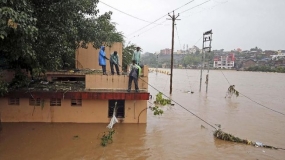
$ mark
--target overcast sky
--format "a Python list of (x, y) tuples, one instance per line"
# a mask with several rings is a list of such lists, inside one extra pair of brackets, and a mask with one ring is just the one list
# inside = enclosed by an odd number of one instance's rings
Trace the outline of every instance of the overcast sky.
[[(246, 50), (256, 46), (265, 50), (273, 49), (274, 50), (285, 49), (285, 0), (212, 0), (198, 7), (192, 9), (183, 13), (182, 12), (209, 0), (195, 0), (174, 12), (181, 13), (179, 17), (182, 20), (176, 21), (177, 30), (175, 30), (175, 42), (174, 51), (182, 49), (185, 43), (185, 50), (188, 43), (189, 48), (196, 44), (200, 49), (202, 45), (201, 39), (203, 32), (213, 29), (213, 40), (212, 45), (213, 49), (220, 49), (231, 50), (239, 48)], [(119, 12), (99, 2), (98, 7), (101, 13), (108, 11), (113, 11), (112, 22), (117, 23), (117, 30), (123, 32), (125, 36), (125, 41), (133, 43), (141, 47), (144, 52), (149, 52), (153, 53), (165, 48), (171, 48), (171, 20), (166, 20), (169, 16), (161, 17), (181, 6), (192, 0), (105, 0), (101, 1), (131, 15), (147, 21), (152, 22), (160, 18), (162, 18), (153, 24), (136, 19)], [(148, 25), (149, 26), (141, 30), (140, 29)]]

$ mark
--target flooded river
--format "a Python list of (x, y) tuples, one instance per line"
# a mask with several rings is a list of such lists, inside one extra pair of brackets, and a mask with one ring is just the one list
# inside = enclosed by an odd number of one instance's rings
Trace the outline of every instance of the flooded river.
[[(100, 136), (106, 129), (107, 124), (60, 124), (38, 123), (2, 123), (3, 129), (0, 135), (0, 160), (91, 160), (100, 159), (104, 160), (111, 159), (136, 159), (140, 160), (148, 159), (152, 160), (179, 159), (197, 159), (210, 160), (215, 159), (238, 160), (242, 159), (253, 160), (280, 160), (285, 159), (285, 150), (273, 150), (218, 140), (213, 137), (213, 133), (214, 129), (194, 116), (178, 105), (170, 106), (163, 107), (164, 113), (162, 116), (154, 116), (151, 110), (148, 110), (148, 119), (147, 124), (115, 124), (114, 127), (116, 131), (113, 138), (114, 142), (106, 147), (100, 147)], [(199, 82), (200, 70), (174, 70), (173, 91), (172, 98), (181, 105), (206, 121), (213, 125), (220, 124), (223, 131), (230, 133), (241, 138), (260, 142), (277, 147), (285, 148), (285, 116), (265, 108), (243, 96), (244, 95), (265, 106), (284, 113), (285, 111), (285, 74), (275, 73), (248, 72), (232, 71), (223, 71), (225, 78), (221, 71), (210, 71), (208, 94), (206, 94), (205, 77), (206, 72), (203, 73), (202, 91), (199, 94)], [(169, 95), (169, 75), (158, 73), (149, 73), (149, 83), (167, 95)], [(235, 88), (243, 94), (238, 97), (224, 98), (229, 85), (225, 77), (228, 79), (229, 83), (236, 86)], [(158, 92), (149, 86), (149, 91), (154, 97)], [(193, 90), (193, 94), (187, 92)]]

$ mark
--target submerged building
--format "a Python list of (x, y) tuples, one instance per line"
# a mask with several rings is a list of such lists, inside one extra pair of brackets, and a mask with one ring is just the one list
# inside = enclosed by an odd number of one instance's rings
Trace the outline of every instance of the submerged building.
[[(76, 51), (76, 69), (74, 70), (59, 72), (48, 72), (46, 75), (47, 81), (43, 81), (38, 83), (30, 83), (28, 87), (11, 91), (0, 98), (0, 110), (2, 122), (60, 122), (83, 123), (109, 123), (113, 113), (115, 104), (117, 104), (116, 116), (121, 123), (146, 123), (147, 117), (147, 100), (149, 99), (148, 86), (148, 67), (144, 65), (142, 77), (138, 80), (140, 92), (134, 92), (134, 84), (130, 93), (127, 92), (128, 80), (128, 75), (102, 75), (100, 66), (98, 64), (98, 51), (89, 45), (88, 49), (81, 48)], [(112, 47), (106, 48), (106, 52), (107, 58), (115, 49), (119, 54), (121, 60), (122, 58), (122, 43), (115, 43)], [(107, 70), (110, 70), (108, 63), (107, 64)]]

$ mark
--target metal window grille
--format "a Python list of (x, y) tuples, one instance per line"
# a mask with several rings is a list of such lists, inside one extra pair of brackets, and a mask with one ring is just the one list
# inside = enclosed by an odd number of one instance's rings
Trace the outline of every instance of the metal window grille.
[(19, 98), (9, 98), (8, 101), (8, 105), (19, 105), (20, 103)]
[(71, 99), (71, 106), (82, 106), (82, 99)]
[(34, 106), (40, 106), (41, 102), (41, 99), (39, 98), (33, 99), (35, 98), (30, 98), (29, 101), (29, 105)]
[(117, 102), (117, 106), (116, 117), (119, 118), (124, 118), (125, 116), (125, 100), (109, 100), (108, 112), (108, 116), (110, 119), (113, 115), (114, 108), (115, 106), (115, 102)]
[(50, 100), (50, 106), (61, 106), (61, 99), (53, 98), (51, 99)]

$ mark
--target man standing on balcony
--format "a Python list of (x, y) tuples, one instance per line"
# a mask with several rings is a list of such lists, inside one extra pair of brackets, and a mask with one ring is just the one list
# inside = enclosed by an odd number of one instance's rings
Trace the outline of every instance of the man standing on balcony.
[(137, 62), (135, 63), (139, 65), (140, 63), (140, 59), (141, 55), (140, 51), (140, 47), (135, 48), (138, 49), (133, 53), (132, 60), (135, 60)]
[(99, 65), (102, 66), (103, 75), (107, 75), (106, 70), (106, 58), (108, 61), (108, 58), (104, 55), (106, 55), (105, 52), (105, 46), (101, 46), (101, 48), (99, 52)]
[(136, 64), (136, 60), (133, 60), (131, 66), (130, 64), (129, 73), (128, 89), (127, 91), (130, 92), (132, 83), (132, 81), (134, 81), (135, 87), (136, 92), (139, 92), (138, 83), (138, 79), (140, 76), (141, 70), (140, 66)]
[(111, 74), (114, 75), (114, 66), (115, 66), (117, 74), (118, 75), (120, 75), (119, 70), (119, 65), (120, 67), (119, 62), (119, 58), (117, 54), (117, 51), (114, 51), (113, 55), (112, 53), (110, 57), (110, 62)]

